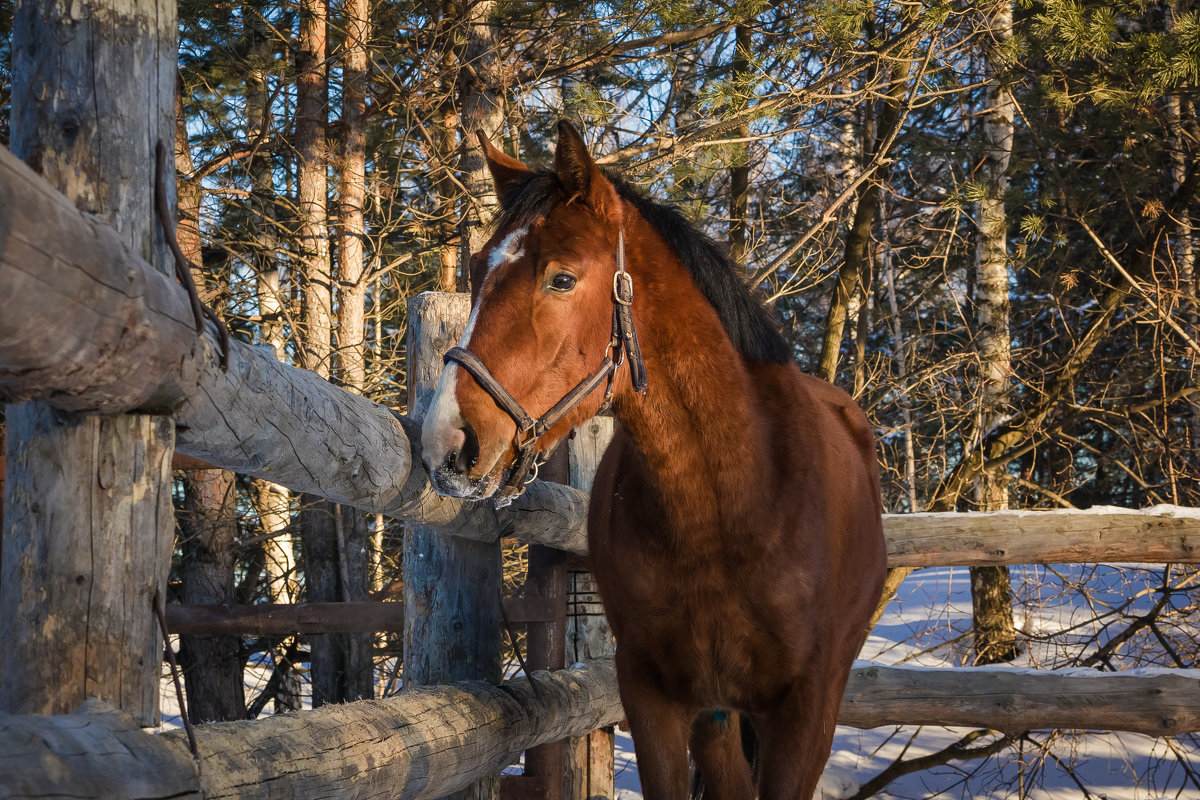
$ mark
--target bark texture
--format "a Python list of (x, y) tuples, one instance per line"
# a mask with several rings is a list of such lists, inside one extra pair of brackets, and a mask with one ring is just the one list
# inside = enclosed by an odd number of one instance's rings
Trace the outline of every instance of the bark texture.
[[(223, 470), (205, 470), (188, 473), (184, 479), (184, 501), (180, 524), (182, 602), (190, 604), (216, 604), (234, 602), (236, 595), (234, 563), (238, 548), (237, 501), (234, 474)], [(187, 693), (189, 714), (194, 723), (244, 719), (245, 704), (240, 636), (232, 635), (181, 636), (180, 657)]]
[(199, 779), (182, 731), (161, 735), (138, 732), (118, 715), (89, 713), (49, 718), (0, 715), (0, 796), (7, 798), (73, 797), (78, 799), (173, 798), (304, 800), (315, 797), (353, 797), (359, 800), (426, 800), (442, 797), (509, 765), (527, 748), (614, 723), (622, 716), (612, 661), (600, 661), (583, 669), (535, 674), (536, 688), (525, 678), (498, 686), (480, 683), (412, 690), (389, 700), (361, 702), (243, 722), (198, 726)]
[[(162, 645), (153, 621), (152, 600), (165, 584), (174, 529), (170, 508), (170, 461), (173, 439), (169, 419), (136, 416), (103, 419), (78, 417), (42, 403), (29, 403), (6, 409), (8, 475), (6, 489), (0, 605), (7, 610), (0, 624), (0, 710), (60, 714), (93, 697), (109, 700), (145, 724), (156, 724), (158, 669)], [(168, 264), (153, 210), (156, 144), (161, 140), (170, 150), (174, 137), (175, 81), (175, 3), (162, 0), (20, 2), (12, 22), (12, 151), (66, 196), (58, 199), (67, 216), (74, 206), (108, 229), (106, 235), (154, 265)], [(63, 304), (39, 309), (53, 318), (33, 336), (54, 341), (64, 320), (87, 323), (89, 291), (82, 291)], [(122, 340), (138, 329), (136, 313), (107, 330)], [(146, 365), (135, 362), (112, 365), (117, 383)], [(4, 314), (8, 326), (38, 326), (21, 312)], [(0, 239), (11, 239), (14, 231), (0, 224)], [(34, 273), (29, 279), (53, 280), (52, 274)], [(6, 195), (5, 206), (19, 206), (18, 199)], [(38, 227), (55, 219), (33, 218)]]
[(1175, 735), (1200, 729), (1200, 674), (1195, 670), (1151, 670), (1112, 674), (1086, 669), (1042, 672), (1032, 670), (976, 667), (951, 669), (867, 665), (853, 668), (839, 715), (839, 723), (861, 728), (889, 725), (944, 725), (985, 728), (1015, 735), (1028, 730), (1067, 729), (1130, 731), (1155, 736)]
[(1170, 562), (1195, 563), (1200, 560), (1200, 510), (1173, 506), (1157, 506), (1140, 511), (1113, 507), (1095, 507), (1087, 511), (1064, 510), (1042, 511), (1014, 510), (985, 513), (927, 513), (883, 516), (889, 567), (913, 567), (1049, 563), (1130, 562)]
[[(979, 390), (978, 434), (981, 438), (1011, 415), (1009, 396), (1013, 373), (1009, 316), (1008, 219), (1005, 197), (1013, 143), (1015, 103), (1004, 79), (1004, 50), (1014, 31), (1011, 0), (1000, 0), (990, 17), (991, 49), (985, 56), (986, 83), (980, 124), (985, 151), (979, 177), (981, 196), (978, 205), (978, 231), (976, 261), (975, 302), (980, 383)], [(1013, 597), (1009, 572), (1006, 566), (971, 567), (974, 646), (976, 663), (986, 664), (1012, 660), (1018, 654), (1012, 609)], [(1008, 508), (1008, 483), (1004, 466), (982, 472), (976, 487), (977, 504), (982, 511), (1000, 511)]]
[[(404, 556), (405, 635), (404, 656), (406, 685), (426, 685), (461, 680), (495, 681), (499, 679), (501, 557), (499, 543), (445, 537), (428, 528), (416, 524), (405, 531)], [(410, 411), (417, 419), (424, 414), (442, 371), (442, 354), (457, 343), (466, 324), (470, 303), (466, 294), (422, 294), (409, 303), (409, 385)]]
[[(199, 777), (181, 731), (160, 735), (139, 732), (126, 718), (93, 703), (73, 715), (45, 717), (0, 714), (0, 797), (36, 799), (54, 796), (101, 800), (132, 798), (231, 798), (285, 800), (319, 797), (354, 797), (360, 800), (428, 800), (448, 794), (511, 763), (524, 749), (613, 724), (623, 716), (612, 661), (605, 659), (576, 670), (535, 673), (533, 677), (494, 686), (477, 683), (415, 690), (384, 701), (367, 701), (251, 721), (198, 727)], [(1013, 732), (1055, 728), (1124, 730), (1160, 736), (1200, 731), (1200, 675), (1190, 670), (1108, 674), (1085, 670), (1046, 673), (1000, 668), (930, 669), (862, 664), (852, 671), (838, 722), (861, 728), (898, 724), (949, 724)]]

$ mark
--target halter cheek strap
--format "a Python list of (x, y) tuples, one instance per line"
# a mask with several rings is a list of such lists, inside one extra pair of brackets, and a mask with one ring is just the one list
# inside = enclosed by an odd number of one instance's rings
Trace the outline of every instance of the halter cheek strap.
[(643, 392), (647, 385), (646, 368), (632, 319), (633, 282), (625, 267), (625, 250), (623, 230), (618, 235), (617, 268), (613, 280), (613, 308), (611, 337), (605, 356), (597, 370), (581, 381), (540, 417), (534, 419), (498, 380), (475, 354), (462, 347), (451, 348), (443, 357), (443, 363), (456, 363), (468, 372), (476, 382), (517, 425), (514, 441), (517, 457), (508, 479), (495, 495), (495, 503), (498, 508), (507, 505), (524, 492), (525, 486), (537, 476), (538, 439), (543, 435), (607, 380), (605, 403), (611, 400), (616, 370), (627, 360), (630, 367), (631, 382), (635, 391)]

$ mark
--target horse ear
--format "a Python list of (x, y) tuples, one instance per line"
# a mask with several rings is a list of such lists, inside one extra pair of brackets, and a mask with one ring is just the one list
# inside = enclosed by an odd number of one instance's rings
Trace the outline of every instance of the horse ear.
[(582, 198), (597, 211), (603, 211), (612, 203), (616, 202), (615, 192), (612, 185), (603, 174), (591, 156), (579, 131), (569, 121), (563, 120), (558, 123), (559, 136), (555, 156), (555, 173), (570, 198)]
[(484, 154), (486, 163), (494, 183), (498, 197), (503, 205), (515, 184), (531, 172), (522, 162), (493, 146), (482, 130), (477, 130), (476, 135)]

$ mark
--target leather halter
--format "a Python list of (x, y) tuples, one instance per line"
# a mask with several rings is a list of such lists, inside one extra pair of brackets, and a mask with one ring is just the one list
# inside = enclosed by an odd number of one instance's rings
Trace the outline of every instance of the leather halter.
[(581, 381), (540, 417), (532, 418), (510, 392), (501, 385), (478, 357), (464, 347), (452, 347), (443, 357), (443, 363), (455, 362), (468, 372), (480, 387), (492, 397), (498, 407), (514, 420), (517, 427), (514, 442), (517, 456), (508, 479), (497, 491), (494, 501), (497, 507), (506, 506), (525, 491), (525, 486), (537, 476), (538, 440), (550, 429), (607, 380), (605, 403), (611, 401), (615, 372), (627, 358), (630, 366), (631, 383), (635, 391), (643, 392), (647, 385), (646, 368), (632, 319), (633, 283), (625, 265), (624, 235), (622, 229), (618, 235), (617, 268), (614, 274), (612, 295), (613, 307), (611, 338), (600, 366)]

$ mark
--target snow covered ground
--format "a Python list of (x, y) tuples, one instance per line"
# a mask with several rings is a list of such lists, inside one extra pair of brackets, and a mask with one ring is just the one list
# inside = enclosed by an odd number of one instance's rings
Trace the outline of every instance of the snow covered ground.
[[(1200, 736), (1159, 739), (1133, 734), (1043, 733), (989, 756), (955, 762), (903, 776), (871, 796), (886, 800), (969, 799), (1092, 800), (1200, 800)], [(1162, 565), (1070, 566), (1013, 568), (1013, 588), (1021, 602), (1015, 621), (1023, 636), (1024, 653), (1015, 666), (1046, 668), (1065, 665), (1067, 658), (1093, 651), (1161, 599)], [(881, 663), (955, 667), (966, 662), (971, 608), (967, 568), (919, 570), (907, 579), (866, 644), (861, 658)], [(971, 734), (970, 729), (894, 727), (864, 731), (840, 726), (818, 796), (823, 800), (852, 798), (858, 789), (899, 758), (912, 759), (937, 752)], [(641, 800), (636, 758), (629, 734), (618, 731), (616, 762), (617, 800)], [(1164, 648), (1148, 633), (1131, 639), (1109, 661), (1114, 668), (1171, 665), (1162, 657)], [(1193, 614), (1165, 618), (1163, 637), (1194, 660), (1200, 636), (1200, 620)], [(167, 678), (162, 687), (165, 725), (178, 725), (174, 693)], [(262, 667), (248, 669), (247, 684), (261, 686), (269, 672)], [(1195, 600), (1194, 590), (1171, 600), (1184, 607)], [(996, 739), (985, 735), (968, 746), (982, 748)]]

